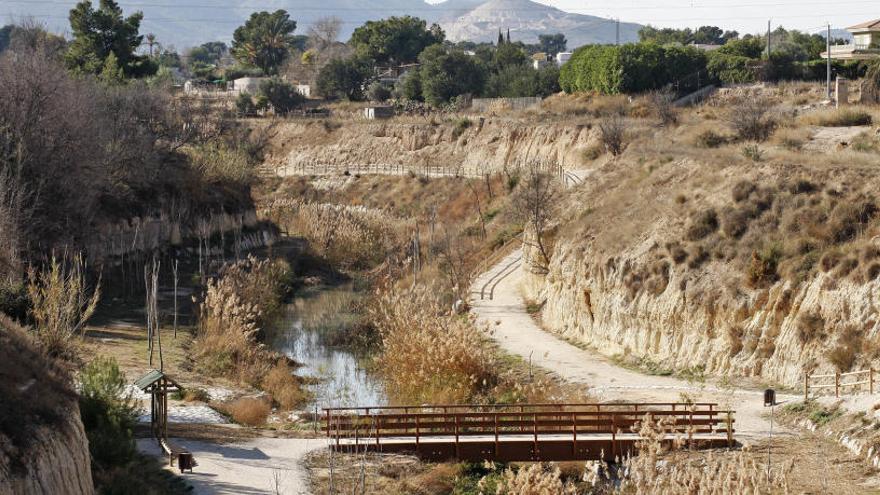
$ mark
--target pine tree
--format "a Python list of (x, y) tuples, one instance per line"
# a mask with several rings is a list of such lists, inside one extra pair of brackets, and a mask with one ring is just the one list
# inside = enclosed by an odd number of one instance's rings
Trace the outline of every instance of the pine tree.
[(498, 38), (497, 45), (500, 46), (504, 44), (504, 37), (500, 28), (499, 29), (498, 34)]
[(511, 43), (510, 30), (510, 28), (508, 28), (507, 31), (507, 37), (506, 41), (507, 43)]

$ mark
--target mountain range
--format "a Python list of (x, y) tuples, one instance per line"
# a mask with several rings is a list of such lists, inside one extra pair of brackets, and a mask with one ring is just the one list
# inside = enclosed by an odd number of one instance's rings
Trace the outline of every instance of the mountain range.
[[(279, 0), (118, 0), (126, 14), (140, 9), (145, 15), (141, 31), (154, 33), (161, 44), (182, 49), (213, 40), (229, 41), (235, 28), (242, 24), (253, 11), (284, 9), (298, 22), (297, 34), (304, 34), (313, 22), (323, 17), (335, 16), (342, 20), (340, 39), (347, 40), (354, 29), (368, 20), (375, 20), (394, 15), (413, 15), (441, 25), (451, 41), (496, 41), (498, 32), (510, 30), (512, 41), (536, 42), (539, 34), (564, 33), (571, 49), (587, 43), (614, 43), (617, 37), (615, 21), (594, 16), (571, 13), (529, 0), (447, 0), (436, 5), (416, 0)], [(77, 1), (31, 2), (19, 0), (9, 2), (0, 13), (3, 23), (29, 18), (45, 23), (52, 31), (69, 33), (68, 13)], [(638, 24), (620, 22), (619, 29), (621, 42), (637, 41)]]

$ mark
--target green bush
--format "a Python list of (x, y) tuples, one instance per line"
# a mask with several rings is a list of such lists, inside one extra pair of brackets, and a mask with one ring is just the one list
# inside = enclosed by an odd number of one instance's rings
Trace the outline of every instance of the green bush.
[(22, 284), (2, 284), (0, 287), (0, 312), (4, 313), (8, 316), (20, 322), (24, 322), (27, 317), (31, 307), (31, 301), (26, 286)]
[(710, 78), (724, 84), (742, 84), (755, 82), (758, 74), (759, 61), (747, 57), (736, 55), (729, 55), (719, 50), (708, 55), (707, 68)]
[(304, 103), (305, 99), (303, 95), (299, 93), (295, 87), (291, 84), (278, 78), (272, 78), (261, 83), (260, 88), (260, 94), (266, 97), (277, 115), (286, 115)]
[(698, 79), (695, 75), (706, 69), (706, 53), (693, 47), (663, 46), (652, 43), (638, 43), (619, 46), (589, 45), (582, 47), (575, 51), (568, 63), (563, 66), (560, 73), (560, 87), (567, 92), (595, 91), (605, 94), (636, 93), (664, 87), (673, 84), (683, 91), (696, 89)]
[(114, 358), (98, 357), (84, 368), (80, 376), (80, 412), (89, 442), (93, 468), (104, 469), (124, 465), (134, 458), (136, 451), (132, 431), (136, 421), (138, 410), (130, 393), (126, 392), (127, 381)]
[(240, 117), (246, 117), (254, 115), (256, 112), (256, 107), (252, 98), (250, 94), (243, 92), (238, 95), (235, 102), (237, 114)]

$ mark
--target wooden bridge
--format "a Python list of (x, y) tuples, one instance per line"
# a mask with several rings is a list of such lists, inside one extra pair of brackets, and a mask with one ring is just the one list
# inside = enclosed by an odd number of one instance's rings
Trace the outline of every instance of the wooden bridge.
[(640, 424), (647, 419), (664, 426), (666, 433), (665, 443), (677, 438), (689, 447), (700, 448), (732, 447), (734, 443), (733, 412), (721, 409), (714, 403), (590, 403), (585, 404), (467, 405), (451, 405), (345, 408), (327, 408), (323, 410), (322, 427), (335, 450), (341, 452), (409, 453), (426, 460), (497, 461), (501, 462), (532, 461), (613, 460), (637, 453)]

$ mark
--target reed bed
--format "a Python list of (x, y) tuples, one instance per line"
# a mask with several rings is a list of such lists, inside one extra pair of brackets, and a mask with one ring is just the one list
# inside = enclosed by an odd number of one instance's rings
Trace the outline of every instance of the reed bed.
[(467, 316), (452, 315), (439, 301), (436, 290), (430, 285), (417, 285), (412, 291), (400, 292), (390, 290), (379, 296), (369, 313), (381, 337), (382, 349), (376, 360), (377, 368), (385, 380), (387, 392), (392, 400), (398, 403), (463, 403), (474, 399), (497, 380), (495, 359), (491, 350), (471, 320)]

